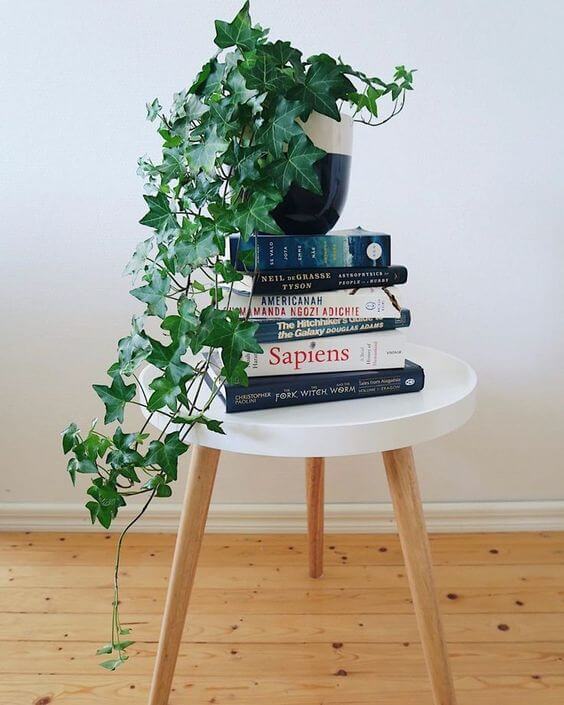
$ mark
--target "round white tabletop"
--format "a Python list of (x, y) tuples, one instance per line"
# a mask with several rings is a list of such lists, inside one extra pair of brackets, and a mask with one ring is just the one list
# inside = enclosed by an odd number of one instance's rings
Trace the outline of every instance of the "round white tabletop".
[[(409, 345), (407, 358), (423, 366), (425, 373), (425, 388), (420, 392), (396, 395), (226, 414), (222, 400), (216, 398), (207, 413), (209, 417), (222, 421), (225, 435), (212, 432), (199, 423), (194, 427), (187, 438), (188, 442), (217, 449), (256, 455), (291, 457), (321, 457), (355, 455), (407, 447), (447, 434), (464, 424), (471, 416), (475, 407), (477, 376), (473, 369), (464, 361), (435, 349), (416, 345)], [(147, 367), (141, 375), (141, 384), (145, 388), (156, 373), (155, 368)], [(155, 427), (162, 430), (169, 418), (157, 412), (150, 421)], [(206, 399), (209, 392), (206, 386), (202, 391)], [(170, 425), (168, 431), (179, 430)]]

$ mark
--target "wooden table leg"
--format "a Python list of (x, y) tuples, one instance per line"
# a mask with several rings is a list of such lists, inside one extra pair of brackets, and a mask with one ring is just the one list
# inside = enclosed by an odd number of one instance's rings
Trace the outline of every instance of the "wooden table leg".
[(412, 450), (408, 447), (384, 452), (383, 456), (409, 582), (424, 654), (432, 686), (435, 705), (456, 705), (456, 699), (432, 572), (431, 553), (426, 529)]
[(313, 578), (320, 578), (323, 572), (324, 526), (324, 458), (306, 458), (306, 483), (308, 530), (309, 562), (309, 575)]
[(170, 580), (167, 593), (166, 602), (149, 700), (149, 705), (167, 705), (190, 597), (203, 536), (219, 458), (221, 451), (201, 446), (193, 446), (192, 455), (186, 492), (178, 531)]

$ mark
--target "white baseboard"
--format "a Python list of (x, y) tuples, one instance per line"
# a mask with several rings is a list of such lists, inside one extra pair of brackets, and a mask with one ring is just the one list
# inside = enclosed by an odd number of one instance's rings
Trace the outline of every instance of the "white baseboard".
[[(508, 501), (497, 502), (428, 503), (424, 505), (429, 532), (481, 532), (548, 531), (564, 530), (564, 501)], [(305, 506), (296, 504), (212, 504), (207, 526), (207, 531), (221, 533), (300, 533), (305, 531)], [(0, 531), (75, 531), (102, 530), (98, 526), (94, 528), (90, 525), (87, 512), (82, 505), (46, 503), (0, 503)], [(330, 533), (387, 533), (396, 531), (391, 505), (387, 503), (369, 503), (341, 504), (326, 504), (326, 531)], [(178, 523), (180, 504), (163, 504), (150, 508), (134, 530), (149, 532), (175, 532)], [(119, 530), (135, 513), (129, 506), (120, 515), (120, 520), (111, 530)]]

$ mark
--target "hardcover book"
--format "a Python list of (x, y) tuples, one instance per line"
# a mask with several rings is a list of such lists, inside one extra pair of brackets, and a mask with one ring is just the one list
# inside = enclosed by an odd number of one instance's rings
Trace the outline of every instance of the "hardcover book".
[(407, 269), (403, 266), (389, 266), (391, 267), (363, 268), (348, 267), (344, 268), (318, 269), (284, 270), (262, 272), (258, 271), (253, 276), (245, 274), (244, 284), (256, 294), (268, 293), (268, 294), (330, 291), (340, 289), (348, 289), (368, 287), (381, 287), (402, 284), (407, 281)]
[(318, 318), (330, 319), (337, 318), (401, 318), (401, 309), (393, 289), (381, 288), (369, 288), (305, 294), (254, 295), (250, 297), (250, 292), (235, 284), (230, 295), (224, 297), (222, 305), (248, 312), (250, 318), (255, 319)]
[(358, 229), (334, 231), (324, 235), (292, 236), (279, 236), (259, 233), (244, 241), (236, 234), (230, 236), (229, 243), (230, 258), (233, 266), (242, 271), (267, 270), (302, 269), (354, 267), (362, 268), (391, 266), (391, 240), (390, 235)]
[[(218, 393), (225, 402), (227, 413), (315, 403), (417, 392), (424, 388), (424, 371), (422, 367), (406, 359), (404, 368), (387, 370), (313, 374), (297, 376), (290, 375), (273, 378), (258, 377), (249, 379), (249, 386), (225, 384)], [(210, 365), (210, 374), (205, 377), (210, 388), (214, 386), (214, 376), (218, 373), (216, 368)]]
[(325, 338), (268, 343), (263, 344), (263, 353), (243, 353), (242, 359), (249, 364), (246, 370), (249, 377), (284, 375), (297, 375), (314, 373), (386, 369), (403, 367), (405, 362), (405, 334), (398, 330), (391, 330)]
[(296, 319), (262, 320), (255, 335), (259, 343), (265, 343), (289, 340), (307, 339), (340, 335), (353, 334), (382, 330), (392, 330), (398, 328), (409, 327), (411, 320), (410, 309), (401, 309), (399, 318), (365, 319)]

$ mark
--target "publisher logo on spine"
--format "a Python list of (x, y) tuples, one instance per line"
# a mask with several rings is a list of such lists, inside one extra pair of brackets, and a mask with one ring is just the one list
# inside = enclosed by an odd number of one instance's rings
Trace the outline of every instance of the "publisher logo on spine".
[(367, 246), (366, 253), (369, 259), (376, 261), (382, 256), (383, 251), (381, 245), (375, 242), (372, 242)]

